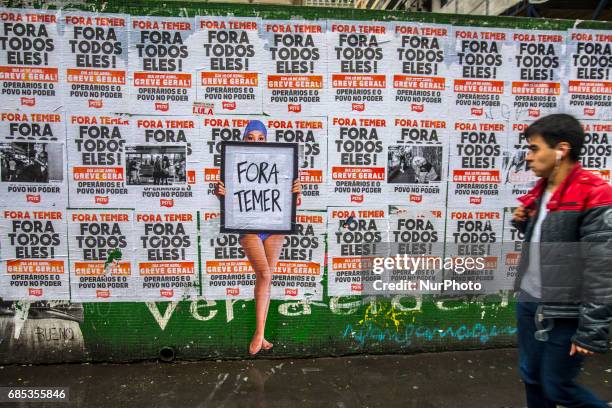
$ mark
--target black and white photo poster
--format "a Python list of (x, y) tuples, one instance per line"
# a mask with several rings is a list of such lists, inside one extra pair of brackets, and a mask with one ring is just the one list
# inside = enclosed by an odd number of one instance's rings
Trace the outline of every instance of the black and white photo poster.
[(64, 209), (68, 204), (66, 165), (66, 131), (63, 113), (53, 112), (33, 112), (16, 111), (0, 111), (0, 206), (11, 206), (18, 205), (22, 206), (47, 208), (54, 207)]

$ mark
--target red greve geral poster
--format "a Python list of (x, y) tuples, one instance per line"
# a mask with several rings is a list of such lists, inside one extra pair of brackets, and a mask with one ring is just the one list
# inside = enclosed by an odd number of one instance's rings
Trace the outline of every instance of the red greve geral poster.
[(396, 22), (391, 25), (393, 36), (392, 71), (393, 75), (389, 84), (394, 109), (393, 114), (443, 118), (449, 114), (448, 106), (449, 100), (448, 90), (451, 85), (450, 61), (451, 33), (452, 26), (422, 23), (404, 22)]
[(611, 181), (612, 159), (612, 146), (611, 142), (612, 134), (612, 124), (608, 121), (599, 121), (583, 120), (582, 124), (585, 134), (585, 142), (582, 147), (580, 154), (580, 162), (583, 167), (599, 175), (609, 183)]
[(0, 206), (54, 207), (65, 208), (68, 204), (68, 185), (66, 171), (66, 143), (64, 114), (55, 112), (21, 111), (0, 111), (0, 157), (2, 165), (0, 171)]
[(0, 9), (0, 96), (3, 108), (26, 110), (31, 109), (52, 111), (61, 106), (61, 100), (59, 88), (60, 40), (58, 29), (58, 15), (56, 11), (16, 9)]
[(134, 290), (137, 286), (133, 265), (135, 244), (134, 239), (133, 212), (128, 210), (92, 210), (68, 210), (68, 227), (70, 256), (71, 300), (76, 301), (105, 302), (112, 301), (133, 301), (139, 299), (139, 294)]
[(564, 32), (537, 31), (516, 31), (511, 33), (514, 52), (514, 60), (511, 66), (511, 91), (509, 95), (510, 120), (533, 120), (562, 110), (562, 97), (564, 93), (562, 89), (563, 63), (565, 56), (565, 48), (566, 36)]
[(504, 202), (514, 205), (518, 205), (517, 198), (528, 193), (535, 185), (537, 178), (528, 166), (526, 159), (527, 156), (529, 143), (525, 137), (525, 131), (530, 124), (525, 121), (511, 122), (508, 125), (508, 136), (507, 147), (503, 157), (503, 167), (501, 177), (501, 182), (503, 186), (503, 192)]
[(388, 95), (387, 72), (389, 72), (391, 60), (391, 38), (390, 27), (386, 22), (343, 21), (329, 20), (327, 32), (328, 56), (328, 104), (324, 112), (328, 113), (380, 114), (388, 108)]
[(460, 208), (449, 209), (447, 214), (445, 250), (445, 257), (457, 260), (463, 258), (461, 267), (457, 261), (454, 268), (444, 269), (444, 279), (464, 284), (444, 291), (455, 295), (473, 293), (487, 294), (498, 293), (504, 286), (506, 282), (501, 277), (504, 272), (504, 268), (500, 261), (502, 254), (503, 220), (503, 210), (499, 208), (488, 208), (472, 208), (468, 209)]
[(449, 135), (450, 143), (448, 207), (457, 207), (472, 208), (487, 207), (499, 205), (501, 194), (501, 175), (503, 154), (507, 144), (506, 127), (506, 122), (488, 121), (457, 121)]
[(266, 64), (266, 82), (264, 86), (264, 112), (271, 114), (283, 114), (322, 115), (321, 103), (325, 103), (327, 62), (326, 47), (326, 23), (322, 21), (293, 20), (289, 21), (273, 20), (264, 20), (262, 35)]
[(502, 119), (502, 107), (506, 93), (506, 83), (509, 78), (508, 68), (511, 62), (510, 31), (504, 30), (467, 27), (455, 27), (453, 32), (455, 41), (454, 57), (452, 67), (454, 100), (452, 109), (454, 116), (464, 118)]
[(70, 111), (100, 111), (125, 112), (127, 96), (128, 16), (120, 14), (106, 14), (71, 12), (66, 12), (61, 18), (63, 33), (62, 38), (63, 42), (62, 47), (64, 84), (62, 88), (64, 106)]
[(129, 196), (126, 184), (125, 159), (125, 145), (129, 129), (129, 121), (126, 116), (86, 115), (68, 115), (67, 133), (68, 155), (68, 166), (70, 197), (70, 206), (78, 208), (89, 207), (127, 207), (132, 208), (134, 204), (134, 198)]
[(388, 136), (389, 119), (380, 117), (335, 117), (329, 117), (328, 146), (328, 205), (360, 206), (380, 203), (385, 197), (387, 157), (384, 151), (384, 143)]
[(183, 300), (198, 293), (197, 244), (197, 228), (196, 211), (187, 213), (183, 212), (136, 212), (135, 217), (135, 239), (137, 243), (138, 291), (140, 299), (153, 300)]
[(225, 17), (206, 17), (196, 18), (197, 31), (195, 36), (194, 49), (198, 56), (196, 68), (197, 76), (197, 101), (211, 107), (213, 114), (262, 114), (262, 84), (264, 77), (263, 49), (259, 35), (261, 19), (257, 18)]
[(328, 245), (328, 296), (341, 296), (362, 295), (364, 291), (364, 284), (371, 288), (373, 284), (371, 282), (374, 258), (388, 255), (389, 231), (388, 206), (377, 205), (358, 208), (344, 207), (327, 207), (328, 219), (327, 229)]
[(298, 143), (298, 156), (299, 176), (302, 187), (301, 201), (298, 205), (298, 209), (325, 209), (327, 205), (327, 122), (324, 118), (318, 118), (314, 117), (301, 119), (296, 119), (289, 116), (275, 117), (267, 121), (268, 133), (268, 138), (271, 142), (290, 143)]
[(9, 208), (0, 210), (0, 246), (1, 250), (0, 283), (0, 298), (7, 300), (69, 300), (68, 257), (68, 250), (65, 212), (56, 210), (24, 209)]
[(568, 79), (568, 94), (566, 100), (566, 107), (568, 111), (580, 118), (589, 119), (599, 119), (608, 120), (612, 119), (612, 34), (608, 31), (586, 30), (568, 30), (568, 62), (569, 66)]
[(130, 47), (129, 51), (130, 81), (130, 99), (129, 107), (130, 113), (154, 114), (192, 114), (194, 97), (193, 52), (191, 43), (194, 30), (194, 19), (188, 18), (153, 17), (132, 17), (130, 21)]

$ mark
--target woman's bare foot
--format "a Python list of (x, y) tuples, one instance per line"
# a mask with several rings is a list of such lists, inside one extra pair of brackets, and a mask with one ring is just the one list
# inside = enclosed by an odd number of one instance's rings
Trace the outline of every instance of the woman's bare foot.
[(260, 334), (255, 333), (249, 346), (249, 353), (252, 355), (256, 355), (261, 349), (263, 345), (263, 341), (264, 341), (263, 335), (258, 335)]
[(273, 346), (273, 344), (268, 341), (264, 338), (262, 344), (262, 348), (265, 350), (270, 350)]

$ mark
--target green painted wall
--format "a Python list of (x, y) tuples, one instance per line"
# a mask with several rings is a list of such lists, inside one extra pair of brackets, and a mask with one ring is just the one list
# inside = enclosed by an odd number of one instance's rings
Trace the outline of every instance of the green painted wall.
[[(219, 358), (240, 358), (248, 356), (247, 349), (254, 327), (254, 301), (206, 301), (161, 303), (83, 303), (83, 318), (81, 323), (55, 319), (37, 319), (32, 311), (20, 317), (18, 310), (24, 306), (17, 303), (17, 313), (0, 315), (0, 364), (12, 362), (101, 361), (121, 361), (156, 358), (163, 347), (171, 347), (180, 359)], [(326, 296), (323, 301), (307, 304), (300, 302), (271, 301), (267, 323), (267, 338), (275, 344), (273, 351), (261, 351), (260, 356), (278, 357), (297, 356), (325, 356), (346, 354), (412, 352), (493, 347), (513, 345), (515, 329), (513, 302), (500, 297), (482, 298), (468, 300), (403, 298), (381, 299), (354, 297), (331, 298)], [(35, 6), (43, 8), (61, 7), (91, 11), (170, 16), (218, 15), (257, 16), (265, 18), (284, 19), (299, 16), (310, 19), (405, 20), (465, 25), (562, 30), (574, 27), (575, 21), (463, 16), (435, 14), (273, 6), (208, 4), (200, 2), (124, 1), (113, 0), (101, 2), (34, 2)], [(580, 22), (577, 27), (612, 29), (612, 23)], [(19, 1), (7, 1), (8, 7), (22, 7)], [(21, 333), (20, 341), (10, 338), (17, 330)]]

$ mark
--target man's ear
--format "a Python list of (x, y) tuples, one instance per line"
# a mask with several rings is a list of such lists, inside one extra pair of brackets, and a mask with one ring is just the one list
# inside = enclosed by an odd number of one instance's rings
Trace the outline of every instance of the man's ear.
[(571, 146), (569, 143), (565, 142), (560, 142), (562, 143), (557, 144), (556, 150), (557, 160), (560, 161), (566, 157), (569, 157)]

